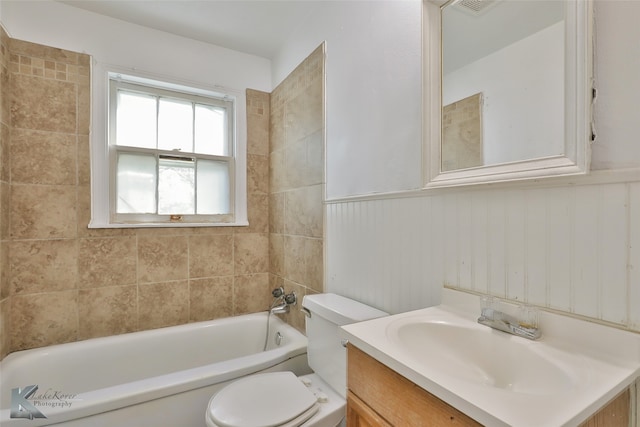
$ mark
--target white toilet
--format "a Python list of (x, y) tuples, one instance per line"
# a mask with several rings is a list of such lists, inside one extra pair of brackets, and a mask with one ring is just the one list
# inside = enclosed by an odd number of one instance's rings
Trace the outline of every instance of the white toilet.
[(209, 402), (205, 418), (207, 427), (296, 427), (300, 426), (331, 427), (338, 426), (346, 415), (346, 352), (338, 332), (339, 326), (388, 315), (387, 313), (338, 295), (327, 293), (307, 296), (303, 298), (302, 306), (306, 316), (306, 330), (308, 341), (307, 355), (313, 374), (297, 377), (291, 372), (273, 372), (252, 375), (235, 381), (215, 394)]

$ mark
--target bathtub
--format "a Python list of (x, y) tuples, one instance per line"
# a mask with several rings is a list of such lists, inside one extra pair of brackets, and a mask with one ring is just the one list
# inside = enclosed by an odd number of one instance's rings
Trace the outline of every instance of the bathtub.
[[(214, 393), (235, 379), (258, 372), (291, 370), (298, 375), (310, 373), (306, 356), (307, 338), (275, 316), (271, 316), (267, 351), (263, 351), (267, 321), (267, 312), (69, 343), (17, 352), (8, 355), (0, 364), (0, 423), (3, 427), (18, 426), (26, 427), (52, 425), (75, 427), (121, 427), (166, 426), (203, 427), (207, 402)], [(25, 398), (28, 406), (20, 414), (36, 416), (38, 411), (47, 418), (11, 418), (11, 402), (22, 402)], [(33, 385), (39, 387), (28, 397), (28, 389)]]

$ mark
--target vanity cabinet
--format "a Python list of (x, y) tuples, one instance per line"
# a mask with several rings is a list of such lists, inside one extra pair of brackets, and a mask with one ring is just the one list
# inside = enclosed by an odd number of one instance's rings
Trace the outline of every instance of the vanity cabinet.
[[(482, 425), (368, 355), (350, 343), (348, 347), (347, 400), (347, 427), (427, 426), (432, 427), (454, 426), (473, 427)], [(583, 423), (580, 427), (629, 427), (630, 393), (626, 390), (614, 399), (592, 417)]]

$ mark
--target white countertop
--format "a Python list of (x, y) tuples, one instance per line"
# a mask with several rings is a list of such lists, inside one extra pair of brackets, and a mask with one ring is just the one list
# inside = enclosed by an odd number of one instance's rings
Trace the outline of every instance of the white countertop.
[[(539, 340), (531, 341), (494, 330), (476, 322), (480, 309), (479, 296), (450, 289), (444, 289), (442, 305), (343, 326), (340, 334), (352, 344), (421, 387), (484, 425), (491, 426), (543, 427), (578, 426), (636, 380), (640, 375), (640, 334), (629, 332), (595, 323), (544, 311), (540, 312), (539, 325), (543, 335)], [(515, 345), (522, 356), (529, 352), (553, 363), (553, 368), (562, 370), (558, 383), (544, 392), (544, 387), (521, 389), (507, 385), (498, 385), (475, 381), (457, 374), (454, 361), (447, 362), (446, 357), (438, 359), (438, 346), (428, 342), (403, 342), (398, 336), (399, 326), (427, 322), (459, 326), (478, 334), (478, 339), (500, 340), (500, 347)], [(516, 373), (521, 372), (530, 378), (539, 374), (530, 370), (526, 357), (510, 361), (515, 367)], [(470, 342), (457, 342), (455, 346), (466, 358), (473, 357), (478, 343)], [(504, 349), (494, 356), (498, 360), (505, 360)], [(484, 348), (484, 355), (491, 354), (492, 349)], [(555, 374), (542, 372), (539, 378)]]

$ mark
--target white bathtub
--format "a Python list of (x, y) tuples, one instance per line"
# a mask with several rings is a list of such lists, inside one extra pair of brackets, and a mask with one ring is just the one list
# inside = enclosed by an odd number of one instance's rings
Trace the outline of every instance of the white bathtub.
[[(310, 373), (306, 355), (307, 340), (305, 336), (283, 322), (275, 316), (271, 316), (267, 351), (263, 351), (267, 319), (266, 313), (247, 315), (76, 342), (11, 353), (0, 364), (0, 423), (3, 427), (18, 426), (26, 427), (50, 425), (81, 427), (128, 427), (165, 426), (203, 427), (207, 402), (215, 392), (234, 379), (257, 372), (290, 370), (299, 375)], [(12, 389), (21, 388), (22, 394), (29, 385), (37, 385), (38, 389), (26, 400), (48, 418), (10, 418)], [(283, 335), (279, 345), (275, 344), (277, 333)]]

